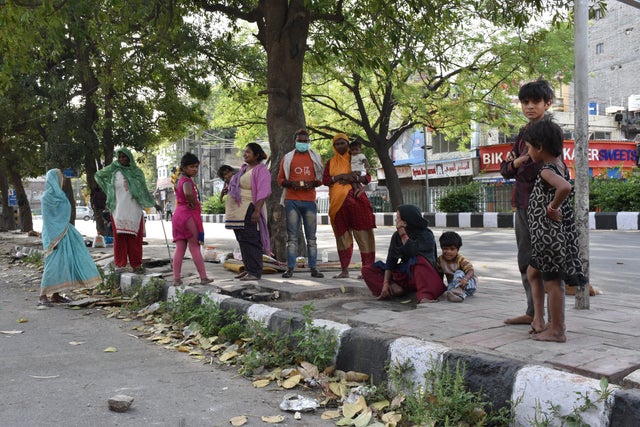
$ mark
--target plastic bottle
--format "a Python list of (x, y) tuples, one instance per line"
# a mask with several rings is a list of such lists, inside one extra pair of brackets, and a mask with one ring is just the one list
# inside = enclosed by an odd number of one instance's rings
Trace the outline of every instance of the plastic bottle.
[(326, 249), (322, 251), (322, 256), (321, 258), (323, 263), (327, 263), (328, 261), (328, 252)]

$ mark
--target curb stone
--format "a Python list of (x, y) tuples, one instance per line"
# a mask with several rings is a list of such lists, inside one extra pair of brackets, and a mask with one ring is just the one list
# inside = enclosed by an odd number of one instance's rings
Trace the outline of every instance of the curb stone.
[[(549, 421), (553, 425), (562, 425), (562, 421), (555, 413), (566, 416), (585, 403), (586, 396), (593, 405), (580, 413), (586, 425), (605, 427), (635, 427), (640, 425), (640, 389), (623, 390), (619, 385), (609, 384), (610, 396), (599, 402), (600, 381), (540, 365), (528, 365), (512, 359), (479, 353), (474, 353), (452, 349), (429, 341), (377, 331), (364, 327), (354, 327), (323, 319), (313, 319), (314, 325), (325, 326), (336, 331), (338, 338), (338, 348), (335, 360), (337, 368), (346, 371), (352, 370), (369, 374), (375, 384), (379, 384), (387, 380), (386, 368), (391, 364), (411, 363), (414, 369), (406, 375), (417, 385), (424, 385), (424, 375), (432, 366), (448, 362), (451, 370), (460, 362), (465, 364), (465, 379), (472, 392), (482, 391), (485, 397), (498, 409), (516, 402), (514, 412), (515, 426), (530, 426), (536, 422)], [(165, 283), (167, 300), (174, 299), (178, 292), (193, 292), (206, 295), (223, 309), (231, 310), (262, 322), (275, 332), (287, 333), (305, 326), (304, 316), (262, 304), (254, 303), (214, 292), (190, 288), (178, 289)]]

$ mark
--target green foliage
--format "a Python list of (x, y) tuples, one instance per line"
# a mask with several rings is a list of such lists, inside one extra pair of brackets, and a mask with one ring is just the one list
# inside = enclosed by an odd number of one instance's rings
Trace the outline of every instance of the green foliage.
[(439, 211), (451, 213), (466, 212), (478, 212), (479, 210), (480, 195), (481, 185), (477, 183), (471, 183), (454, 187), (438, 200), (436, 205)]
[(131, 310), (137, 310), (161, 300), (162, 295), (163, 281), (160, 277), (153, 277), (144, 285), (140, 284), (132, 287), (131, 289), (133, 293), (129, 301), (128, 306)]
[(296, 358), (298, 363), (303, 360), (312, 363), (322, 369), (330, 365), (335, 354), (337, 342), (337, 338), (334, 332), (323, 327), (314, 326), (311, 315), (315, 309), (312, 303), (303, 306), (302, 312), (305, 320), (305, 328), (294, 331), (292, 338), (296, 348)]
[(22, 261), (26, 263), (34, 266), (39, 268), (44, 266), (44, 260), (41, 252), (37, 251), (32, 251), (31, 253), (22, 259)]
[(592, 179), (590, 183), (589, 194), (589, 202), (590, 210), (596, 210), (604, 212), (613, 212), (628, 211), (635, 212), (640, 211), (640, 174), (637, 167), (632, 174), (625, 179), (601, 178)]
[(115, 273), (116, 272), (112, 264), (109, 270), (105, 271), (102, 267), (98, 266), (97, 267), (102, 279), (102, 282), (96, 286), (95, 291), (99, 293), (106, 293), (112, 295), (119, 294), (120, 290), (119, 283), (119, 275)]
[(202, 212), (205, 214), (225, 214), (225, 205), (224, 198), (221, 202), (218, 194), (214, 194), (209, 197), (202, 202)]
[(242, 324), (238, 322), (234, 323), (228, 324), (220, 328), (219, 335), (224, 341), (229, 342), (234, 342), (241, 338), (244, 331), (244, 328)]
[(465, 367), (459, 361), (452, 370), (447, 362), (441, 367), (432, 361), (432, 366), (424, 375), (425, 386), (419, 386), (408, 379), (405, 374), (413, 370), (412, 365), (394, 365), (389, 370), (389, 380), (395, 389), (403, 393), (405, 398), (403, 405), (399, 410), (402, 414), (403, 420), (407, 420), (413, 425), (459, 426), (509, 426), (513, 421), (512, 409), (504, 407), (497, 411), (492, 411), (492, 404), (484, 399), (481, 391), (476, 393), (469, 391), (464, 379)]
[(248, 327), (244, 336), (253, 340), (249, 351), (242, 359), (243, 366), (241, 372), (246, 375), (250, 375), (254, 370), (260, 367), (286, 366), (306, 361), (317, 366), (321, 371), (331, 364), (335, 354), (337, 343), (335, 332), (324, 327), (314, 326), (311, 315), (314, 310), (312, 303), (303, 306), (304, 328), (296, 329), (288, 334), (271, 331), (259, 322), (251, 321), (247, 323)]
[(546, 402), (546, 408), (537, 400), (533, 418), (527, 420), (532, 426), (537, 427), (567, 426), (568, 427), (591, 427), (584, 419), (584, 414), (591, 410), (597, 409), (596, 404), (609, 401), (613, 394), (613, 389), (609, 388), (608, 380), (603, 376), (599, 383), (599, 389), (592, 389), (595, 400), (588, 393), (576, 392), (578, 399), (578, 405), (573, 407), (569, 414), (563, 415), (560, 411), (560, 406), (549, 401)]
[(323, 327), (314, 326), (311, 317), (313, 309), (312, 305), (308, 305), (303, 308), (304, 328), (296, 329), (290, 333), (273, 332), (261, 322), (245, 317), (241, 317), (231, 310), (224, 310), (207, 298), (194, 293), (180, 292), (174, 300), (163, 304), (166, 313), (178, 324), (197, 327), (204, 337), (217, 335), (227, 342), (236, 342), (240, 340), (244, 343), (243, 354), (239, 359), (241, 374), (251, 375), (253, 371), (261, 367), (281, 367), (305, 361), (312, 363), (322, 370), (331, 364), (336, 350), (337, 338), (334, 332)]
[(286, 335), (271, 331), (261, 322), (249, 319), (246, 323), (243, 335), (251, 339), (251, 343), (246, 352), (241, 359), (241, 364), (240, 373), (249, 377), (257, 368), (285, 366), (291, 364), (294, 359), (290, 345), (290, 337)]
[(196, 323), (200, 326), (201, 333), (205, 336), (211, 336), (218, 335), (223, 327), (229, 324), (239, 321), (239, 317), (233, 310), (222, 310), (219, 305), (208, 298), (194, 293), (186, 292), (179, 292), (174, 300), (164, 303), (165, 311), (172, 317), (175, 322), (185, 325)]

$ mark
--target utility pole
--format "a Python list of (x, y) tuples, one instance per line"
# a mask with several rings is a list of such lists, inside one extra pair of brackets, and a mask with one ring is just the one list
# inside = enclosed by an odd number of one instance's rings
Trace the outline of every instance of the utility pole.
[[(587, 52), (588, 40), (588, 0), (576, 0), (574, 4), (575, 24), (574, 34), (575, 92), (574, 118), (575, 122), (575, 179), (576, 195), (575, 212), (576, 226), (578, 233), (578, 243), (581, 253), (585, 276), (589, 279), (589, 224), (588, 220), (589, 202), (588, 149), (588, 56)], [(575, 309), (589, 309), (589, 284), (582, 289), (578, 289), (575, 298)]]
[(424, 152), (425, 170), (425, 212), (427, 213), (431, 212), (430, 195), (429, 183), (428, 160), (428, 150), (432, 148), (432, 146), (427, 144), (427, 129), (425, 126), (423, 134), (424, 136), (423, 148)]

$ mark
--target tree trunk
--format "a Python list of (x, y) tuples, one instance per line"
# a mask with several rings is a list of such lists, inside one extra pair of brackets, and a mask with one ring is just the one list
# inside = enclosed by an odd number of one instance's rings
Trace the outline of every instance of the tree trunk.
[(33, 223), (32, 214), (27, 195), (22, 182), (22, 178), (17, 170), (12, 167), (7, 167), (11, 181), (16, 193), (16, 198), (17, 200), (20, 228), (22, 232), (28, 232), (33, 231)]
[(8, 195), (9, 187), (8, 180), (6, 172), (6, 167), (0, 167), (0, 182), (1, 202), (2, 216), (0, 220), (0, 231), (6, 231), (15, 229), (15, 222), (13, 213), (13, 209), (9, 206), (9, 202)]
[(385, 174), (385, 183), (389, 193), (390, 203), (392, 211), (396, 210), (398, 206), (403, 204), (403, 197), (401, 185), (397, 175), (397, 171), (387, 151), (381, 152), (377, 151), (378, 157)]
[(74, 193), (72, 183), (70, 178), (63, 178), (62, 187), (61, 187), (63, 191), (66, 195), (68, 199), (71, 206), (71, 214), (69, 220), (71, 224), (75, 225), (76, 216), (76, 212), (75, 207), (76, 206)]
[(276, 1), (267, 1), (264, 12), (266, 24), (263, 41), (267, 56), (267, 84), (268, 106), (266, 119), (271, 150), (270, 165), (272, 184), (272, 195), (267, 201), (267, 207), (272, 249), (277, 259), (286, 260), (286, 232), (284, 208), (280, 203), (282, 189), (277, 183), (277, 177), (281, 160), (286, 153), (294, 148), (293, 136), (296, 130), (306, 126), (301, 93), (303, 64), (309, 27), (309, 18), (300, 0), (294, 0), (290, 2)]

